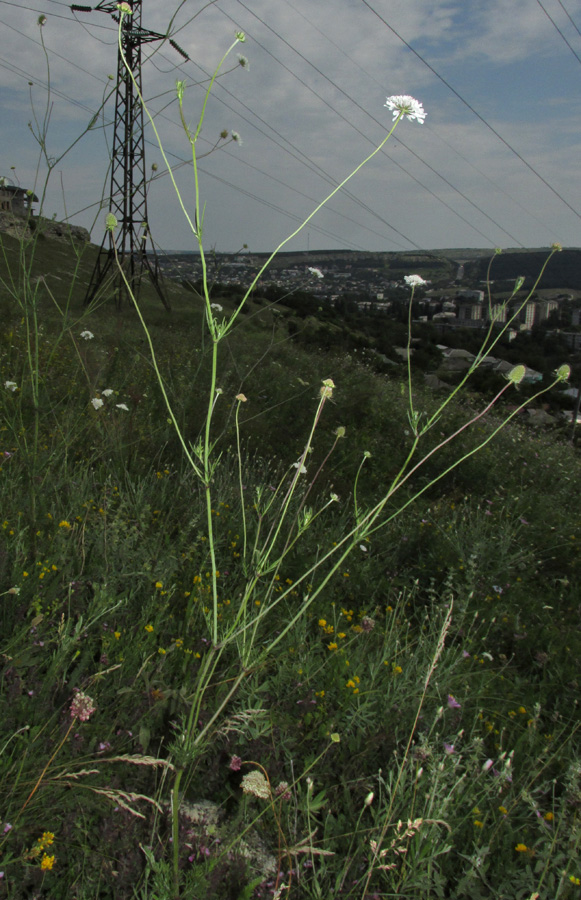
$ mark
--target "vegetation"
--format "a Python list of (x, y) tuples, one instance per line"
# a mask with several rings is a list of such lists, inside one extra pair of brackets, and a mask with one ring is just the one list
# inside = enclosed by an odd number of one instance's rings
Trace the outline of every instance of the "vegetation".
[[(411, 368), (390, 378), (343, 348), (308, 348), (293, 340), (280, 313), (247, 294), (215, 300), (204, 282), (201, 297), (175, 289), (171, 316), (146, 291), (133, 309), (115, 313), (109, 302), (86, 309), (69, 286), (88, 263), (71, 244), (68, 276), (60, 267), (58, 283), (33, 277), (44, 249), (38, 231), (19, 243), (3, 237), (1, 373), (0, 716), (0, 897), (101, 898), (380, 898), (571, 898), (579, 892), (581, 777), (578, 736), (580, 464), (572, 446), (525, 430), (515, 419), (524, 369), (519, 365), (486, 401), (465, 389), (478, 364), (445, 400), (427, 392)], [(555, 373), (554, 385), (567, 378), (567, 366)], [(509, 395), (514, 408), (497, 407)]]

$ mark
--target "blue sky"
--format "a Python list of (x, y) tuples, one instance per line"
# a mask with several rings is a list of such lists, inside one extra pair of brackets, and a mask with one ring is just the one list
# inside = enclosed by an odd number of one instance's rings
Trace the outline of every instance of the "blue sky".
[[(566, 246), (581, 246), (580, 120), (581, 102), (581, 0), (350, 0), (216, 0), (205, 5), (197, 0), (142, 1), (143, 26), (164, 34), (176, 10), (173, 35), (193, 60), (180, 67), (181, 59), (166, 42), (143, 67), (144, 92), (155, 114), (169, 104), (156, 120), (171, 164), (189, 159), (189, 144), (180, 126), (174, 89), (177, 77), (187, 82), (185, 108), (189, 123), (195, 124), (203, 98), (203, 81), (241, 28), (248, 40), (233, 53), (211, 97), (198, 149), (202, 154), (213, 146), (222, 128), (240, 133), (242, 144), (228, 143), (201, 161), (201, 199), (206, 203), (205, 246), (231, 252), (248, 243), (250, 250), (271, 250), (383, 139), (392, 119), (384, 105), (387, 95), (409, 93), (422, 102), (427, 113), (426, 125), (402, 121), (383, 151), (349, 184), (349, 195), (338, 195), (290, 245), (288, 249), (346, 248), (380, 250), (473, 246), (482, 247), (548, 246), (555, 240)], [(47, 66), (39, 42), (38, 15), (48, 16), (43, 29), (53, 90), (47, 153), (56, 158), (83, 129), (112, 83), (107, 76), (116, 72), (116, 35), (113, 21), (101, 12), (73, 14), (61, 0), (0, 0), (0, 19), (4, 38), (0, 55), (0, 99), (3, 120), (0, 174), (40, 194), (45, 172), (28, 123), (43, 113), (47, 98)], [(105, 110), (106, 127), (88, 133), (54, 171), (46, 191), (45, 214), (62, 218), (65, 209), (74, 222), (92, 228), (93, 241), (101, 242), (105, 212), (98, 204), (106, 181), (113, 109), (111, 100)], [(149, 215), (153, 237), (162, 249), (196, 249), (167, 175), (150, 184)], [(186, 205), (191, 209), (194, 188), (191, 164), (174, 171)], [(165, 169), (159, 148), (147, 142), (147, 161)], [(237, 65), (238, 51), (249, 59), (248, 71)], [(146, 45), (145, 56), (157, 46)], [(452, 86), (465, 104), (441, 80)]]

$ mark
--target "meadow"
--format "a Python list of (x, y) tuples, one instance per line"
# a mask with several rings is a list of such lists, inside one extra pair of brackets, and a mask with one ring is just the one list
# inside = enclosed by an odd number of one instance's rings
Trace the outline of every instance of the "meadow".
[[(564, 440), (529, 429), (520, 421), (522, 367), (516, 365), (497, 394), (486, 399), (469, 388), (478, 360), (451, 396), (430, 393), (407, 365), (388, 377), (345, 350), (306, 348), (292, 338), (280, 311), (250, 297), (214, 297), (208, 282), (200, 296), (170, 285), (171, 314), (145, 285), (138, 300), (119, 309), (105, 296), (88, 308), (82, 304), (95, 249), (49, 242), (39, 227), (28, 236), (1, 238), (0, 427), (0, 679), (0, 898), (136, 898), (140, 900), (294, 898), (562, 900), (580, 896), (579, 620), (580, 466), (578, 453)], [(563, 366), (539, 392), (557, 389), (569, 374)], [(192, 229), (202, 248), (198, 209)]]

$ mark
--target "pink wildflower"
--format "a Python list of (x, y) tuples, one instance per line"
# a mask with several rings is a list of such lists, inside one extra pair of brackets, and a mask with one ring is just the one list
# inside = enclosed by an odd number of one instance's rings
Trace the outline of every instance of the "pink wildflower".
[(87, 721), (94, 712), (95, 712), (96, 708), (92, 699), (82, 691), (77, 691), (71, 704), (70, 711), (72, 717), (81, 719), (79, 721)]

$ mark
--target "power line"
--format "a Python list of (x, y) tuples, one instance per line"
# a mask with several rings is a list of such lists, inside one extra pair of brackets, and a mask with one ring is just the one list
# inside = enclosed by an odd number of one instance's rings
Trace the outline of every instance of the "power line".
[[(25, 5), (19, 2), (12, 2), (12, 0), (0, 0), (0, 3), (7, 6), (15, 7), (19, 9), (24, 9), (41, 14), (46, 14), (46, 10), (41, 9)], [(68, 16), (63, 16), (57, 13), (50, 13), (50, 17), (62, 19), (69, 22), (74, 22), (78, 21), (74, 17)], [(116, 30), (106, 25), (95, 24), (95, 27), (111, 31), (115, 31)], [(56, 0), (51, 0), (51, 2), (56, 2)], [(70, 6), (67, 3), (66, 6)]]
[(578, 218), (581, 219), (581, 214), (537, 171), (479, 112), (445, 79), (376, 11), (367, 0), (360, 0), (364, 5), (416, 56), (435, 76), (443, 84), (499, 139), (557, 198)]
[[(434, 128), (428, 123), (424, 123), (424, 128), (441, 141), (457, 156), (482, 177), (491, 185), (495, 187), (503, 196), (508, 198), (519, 207), (519, 209), (546, 229), (546, 223), (525, 207), (508, 191), (504, 185), (502, 187), (498, 184), (479, 168), (467, 157), (460, 152), (455, 145), (448, 141), (440, 134), (439, 130)], [(347, 59), (383, 92), (385, 85), (349, 54), (347, 50), (332, 40), (327, 31), (320, 28), (289, 0), (284, 0), (286, 6), (288, 6), (341, 54), (341, 59)], [(566, 12), (560, 0), (558, 1)], [(399, 137), (395, 137), (398, 142)]]
[(562, 0), (557, 0), (561, 8), (568, 18), (574, 28), (579, 35), (581, 36), (581, 32), (569, 13), (561, 1)]
[(567, 46), (576, 59), (581, 65), (581, 58), (574, 49), (562, 31), (542, 3), (541, 0), (537, 0), (538, 4), (547, 18), (548, 18)]
[[(513, 241), (522, 246), (518, 239), (505, 229), (476, 204), (472, 201), (417, 154), (402, 141), (399, 141), (405, 148), (421, 162), (471, 205), (481, 213), (484, 217), (489, 219), (495, 226), (506, 233)], [(403, 171), (439, 202), (443, 204), (454, 215), (458, 217), (471, 228), (487, 241), (491, 241), (491, 238), (479, 229), (431, 190), (398, 162), (388, 155), (391, 162)], [(360, 109), (362, 108), (347, 94), (333, 82), (317, 67), (308, 60), (297, 50), (293, 47), (280, 35), (274, 29), (270, 29), (280, 40), (284, 42), (290, 47), (310, 65), (323, 77)], [(306, 87), (313, 92), (321, 102), (327, 103), (317, 92), (312, 89), (289, 68), (282, 63), (272, 54), (270, 54), (278, 63), (288, 70), (291, 75), (296, 78)], [(366, 140), (371, 142), (369, 138), (365, 135), (329, 104), (327, 104), (331, 110), (357, 131)], [(389, 228), (399, 233), (395, 228), (382, 217), (374, 211), (367, 207), (367, 211)], [(359, 204), (362, 202), (349, 191), (345, 191), (346, 195)], [(384, 127), (382, 123), (369, 114), (367, 114), (371, 119), (382, 127)], [(415, 242), (412, 241), (400, 232), (400, 236), (415, 246)], [(250, 12), (243, 2), (241, 5)], [(260, 17), (256, 16), (261, 22), (266, 25)], [(267, 49), (263, 47), (266, 52), (271, 53)], [(51, 0), (51, 2), (57, 2), (57, 0)], [(257, 42), (261, 47), (260, 42)]]
[[(322, 77), (376, 124), (384, 130), (386, 125), (361, 107), (359, 103), (324, 73), (259, 16), (247, 7), (243, 0), (238, 0), (239, 4), (249, 12), (279, 39), (317, 72)], [(520, 246), (523, 246), (518, 239), (504, 228), (426, 161), (416, 152), (409, 147), (398, 135), (398, 141), (405, 149), (479, 212)], [(282, 62), (255, 38), (253, 38), (259, 46), (305, 87), (319, 99), (333, 112), (368, 142), (373, 146), (374, 142), (303, 80), (291, 69)], [(494, 243), (490, 237), (481, 231), (412, 174), (402, 164), (397, 161), (385, 149), (384, 153), (392, 163), (411, 178), (443, 205), (486, 240)]]
[[(95, 113), (89, 106), (78, 101), (59, 90), (51, 86), (51, 92), (62, 99), (85, 110), (90, 113)], [(69, 60), (65, 57), (48, 47), (47, 52), (58, 57), (96, 80), (101, 81), (101, 79), (93, 73)], [(0, 57), (0, 65), (12, 71), (20, 77), (31, 79), (32, 75), (5, 61), (3, 65)], [(168, 103), (165, 107), (153, 113), (153, 119), (161, 116), (177, 128), (181, 127), (167, 116), (163, 116), (163, 109), (167, 108)], [(244, 159), (238, 159), (243, 165), (247, 165), (254, 169), (264, 177), (272, 178), (272, 176), (255, 166), (251, 166)], [(77, 215), (90, 209), (101, 205), (101, 200), (96, 203), (90, 204), (67, 218), (72, 218)], [(21, 35), (36, 44), (42, 46), (40, 41), (38, 41), (12, 26), (8, 26)], [(314, 229), (320, 231), (328, 236), (341, 241), (338, 236), (317, 226), (313, 225)], [(284, 185), (290, 190), (304, 197), (310, 201), (315, 202), (312, 198), (289, 185)], [(380, 237), (385, 240), (385, 235), (367, 227), (359, 222), (359, 227), (363, 228)], [(48, 90), (48, 84), (44, 79), (35, 78), (35, 83), (43, 87)], [(170, 154), (179, 160), (179, 166), (191, 164), (191, 160), (184, 160), (174, 154)], [(329, 210), (342, 217), (352, 222), (352, 218), (334, 210), (330, 206)], [(267, 204), (268, 202), (255, 195), (247, 194), (253, 197), (257, 202)], [(271, 208), (275, 209), (280, 212), (285, 212), (274, 204)], [(148, 140), (147, 142), (157, 148), (157, 144)], [(236, 190), (240, 190), (237, 186), (232, 184), (232, 188)], [(167, 174), (167, 172), (162, 172), (156, 178)], [(296, 222), (299, 219), (290, 215)], [(107, 86), (108, 80), (103, 82)], [(225, 185), (231, 183), (224, 181)], [(150, 98), (147, 102), (156, 98)], [(175, 101), (175, 95), (174, 97), (171, 102)], [(105, 123), (105, 127), (110, 123)], [(7, 24), (0, 21), (1, 24)], [(279, 180), (281, 184), (285, 183)]]

